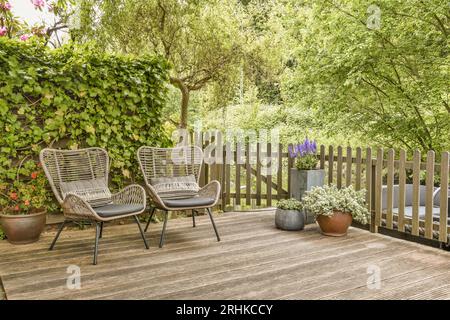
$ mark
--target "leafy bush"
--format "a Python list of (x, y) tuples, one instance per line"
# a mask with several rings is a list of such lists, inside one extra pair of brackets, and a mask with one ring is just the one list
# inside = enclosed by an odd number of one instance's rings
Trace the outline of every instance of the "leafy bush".
[[(162, 109), (165, 102), (169, 67), (166, 61), (158, 57), (145, 56), (140, 58), (99, 52), (91, 45), (79, 45), (71, 44), (52, 50), (35, 42), (21, 42), (0, 37), (0, 132), (0, 198), (5, 198), (5, 193), (18, 177), (28, 180), (36, 167), (39, 151), (45, 147), (76, 149), (89, 146), (97, 146), (107, 149), (111, 159), (111, 180), (118, 188), (128, 180), (134, 180), (138, 170), (135, 152), (142, 145), (167, 146), (170, 142), (162, 127)], [(50, 197), (46, 203), (52, 208), (56, 207)]]
[(334, 186), (324, 186), (322, 187), (313, 187), (311, 191), (306, 192), (302, 199), (302, 208), (309, 211), (316, 216), (322, 215), (327, 216), (332, 216), (334, 212), (332, 211), (340, 211), (352, 214), (353, 219), (363, 224), (368, 223), (369, 213), (365, 205), (365, 196), (366, 192), (365, 190), (355, 191), (352, 186), (340, 189)]
[(289, 199), (284, 199), (280, 200), (277, 204), (277, 208), (284, 210), (301, 210), (301, 202), (293, 198)]

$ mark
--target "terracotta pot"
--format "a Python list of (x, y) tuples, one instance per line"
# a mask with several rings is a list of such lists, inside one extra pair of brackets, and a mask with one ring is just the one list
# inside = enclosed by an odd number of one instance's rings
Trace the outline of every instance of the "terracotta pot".
[(46, 209), (38, 209), (35, 213), (24, 215), (0, 215), (0, 220), (2, 228), (6, 235), (8, 241), (12, 244), (26, 244), (30, 243), (35, 242), (39, 239), (40, 235), (44, 229), (46, 222)]
[(327, 216), (321, 215), (317, 216), (317, 221), (323, 234), (329, 236), (334, 236), (336, 237), (341, 236), (345, 236), (347, 233), (347, 231), (352, 222), (352, 216), (350, 213), (346, 213), (339, 211), (334, 211), (334, 214), (331, 216)]

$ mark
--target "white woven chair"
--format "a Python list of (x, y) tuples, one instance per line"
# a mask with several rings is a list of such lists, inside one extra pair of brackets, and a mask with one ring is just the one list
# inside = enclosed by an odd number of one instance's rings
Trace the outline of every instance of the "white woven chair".
[(145, 247), (149, 247), (137, 215), (145, 211), (146, 203), (146, 197), (144, 188), (138, 185), (131, 185), (112, 195), (108, 187), (109, 159), (106, 150), (99, 148), (86, 148), (88, 149), (69, 150), (43, 149), (40, 154), (40, 159), (45, 173), (49, 181), (56, 198), (62, 207), (65, 219), (59, 228), (49, 250), (53, 249), (58, 238), (66, 223), (70, 221), (90, 221), (96, 225), (96, 234), (93, 265), (97, 264), (98, 246), (99, 240), (102, 236), (104, 222), (132, 216), (138, 225)]
[[(163, 210), (165, 213), (163, 227), (160, 239), (159, 248), (163, 246), (166, 227), (168, 216), (168, 211), (192, 210), (193, 227), (195, 227), (195, 213), (200, 209), (206, 209), (212, 223), (218, 242), (220, 238), (210, 209), (217, 204), (220, 194), (220, 184), (217, 180), (212, 181), (202, 188), (199, 188), (198, 184), (201, 168), (203, 161), (203, 153), (201, 148), (195, 146), (171, 148), (157, 148), (144, 146), (138, 149), (137, 154), (139, 163), (152, 204), (150, 218), (145, 229), (146, 232), (156, 209)], [(182, 184), (190, 190), (179, 190), (161, 189), (161, 185), (165, 186), (175, 185), (179, 188)], [(154, 184), (156, 180), (160, 183), (158, 185)]]

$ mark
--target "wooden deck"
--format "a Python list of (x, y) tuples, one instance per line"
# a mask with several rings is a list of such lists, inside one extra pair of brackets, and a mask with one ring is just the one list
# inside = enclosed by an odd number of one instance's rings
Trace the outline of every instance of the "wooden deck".
[[(145, 249), (135, 224), (105, 226), (104, 235), (100, 242), (99, 263), (96, 267), (91, 265), (94, 234), (94, 230), (64, 231), (53, 252), (46, 251), (54, 234), (45, 234), (38, 243), (25, 246), (13, 246), (4, 241), (0, 242), (0, 275), (7, 299), (450, 299), (450, 253), (416, 244), (357, 229), (351, 228), (347, 237), (335, 238), (322, 236), (314, 224), (299, 232), (285, 232), (275, 229), (273, 223), (273, 210), (249, 213), (227, 213), (215, 218), (223, 241), (216, 242), (213, 230), (207, 216), (197, 217), (197, 228), (192, 228), (191, 218), (169, 220), (165, 248), (157, 248), (158, 239), (161, 225), (152, 225), (147, 235), (151, 245), (150, 251)], [(78, 265), (81, 269), (81, 289), (68, 289), (66, 285), (68, 265)], [(368, 268), (381, 268), (381, 289), (367, 289)]]

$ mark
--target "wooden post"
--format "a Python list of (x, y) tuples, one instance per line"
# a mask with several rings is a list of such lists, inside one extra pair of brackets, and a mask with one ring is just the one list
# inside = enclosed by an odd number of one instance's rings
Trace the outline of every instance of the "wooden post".
[(356, 152), (356, 171), (355, 186), (355, 190), (360, 190), (361, 188), (361, 184), (362, 166), (362, 151), (360, 147), (357, 147)]
[[(373, 233), (378, 233), (378, 226), (376, 223), (376, 170), (376, 165), (372, 164), (369, 173), (370, 178), (369, 179), (371, 192), (370, 193), (370, 209), (371, 216), (370, 225), (370, 231)], [(370, 163), (372, 163), (372, 159), (370, 159)]]
[(273, 166), (272, 159), (272, 148), (271, 143), (267, 143), (267, 152), (266, 156), (269, 160), (267, 164), (268, 164), (267, 179), (266, 183), (267, 191), (266, 206), (271, 208), (272, 204), (272, 164)]
[(419, 216), (420, 194), (420, 174), (421, 154), (419, 150), (415, 150), (413, 158), (413, 193), (412, 216), (412, 234), (418, 236), (419, 236)]
[(448, 234), (447, 229), (448, 199), (449, 195), (448, 191), (449, 187), (449, 152), (443, 152), (441, 156), (440, 175), (440, 212), (439, 235), (439, 240), (442, 242), (449, 243), (447, 238)]
[(227, 154), (227, 162), (225, 165), (225, 170), (226, 190), (226, 205), (230, 205), (231, 203), (231, 163), (233, 159), (233, 153), (231, 149), (231, 142), (227, 142), (226, 146)]
[(393, 229), (393, 208), (394, 186), (394, 160), (395, 152), (393, 149), (389, 149), (388, 152), (387, 167), (388, 171), (387, 176), (387, 197), (386, 220), (386, 227), (389, 229)]
[(346, 187), (349, 187), (351, 184), (352, 186), (352, 159), (352, 149), (351, 147), (347, 147), (346, 158)]
[(241, 165), (239, 164), (242, 154), (241, 155), (241, 150), (242, 146), (241, 143), (236, 143), (235, 146), (235, 174), (235, 189), (236, 201), (236, 205), (240, 206), (241, 204), (241, 177), (241, 173), (240, 168), (241, 170)]
[(252, 188), (251, 181), (251, 166), (250, 157), (251, 159), (250, 152), (250, 146), (248, 142), (246, 145), (246, 152), (245, 150), (246, 156), (246, 205), (249, 206), (251, 205), (251, 192)]
[(342, 177), (343, 159), (343, 151), (341, 146), (338, 146), (337, 163), (337, 170), (336, 175), (337, 173), (336, 184), (337, 188), (340, 189), (342, 188)]
[(373, 167), (372, 160), (372, 152), (371, 148), (367, 148), (366, 150), (365, 169), (365, 175), (366, 173), (365, 182), (365, 187), (367, 191), (366, 198), (366, 203), (368, 204), (369, 208), (370, 211), (374, 211), (374, 207), (372, 204), (375, 195), (374, 191), (376, 190), (372, 187), (372, 180), (375, 176), (372, 172)]
[(377, 227), (381, 225), (382, 211), (382, 182), (383, 162), (384, 158), (383, 149), (379, 148), (377, 151), (376, 169), (376, 173), (375, 180), (376, 181), (375, 188), (375, 226)]
[(398, 220), (398, 229), (401, 233), (405, 231), (405, 223), (404, 219), (405, 213), (406, 189), (406, 150), (400, 150), (399, 161), (399, 187)]
[(328, 162), (328, 183), (330, 186), (333, 182), (334, 161), (333, 146), (330, 145), (329, 147)]
[(259, 206), (261, 205), (261, 155), (260, 157), (261, 150), (261, 146), (259, 142), (257, 144), (257, 168), (256, 187), (256, 205)]
[(425, 207), (425, 237), (429, 239), (433, 239), (433, 205), (434, 183), (434, 176), (435, 154), (434, 150), (427, 153), (426, 172), (426, 200)]
[(326, 146), (322, 145), (320, 147), (320, 169), (325, 169), (325, 147)]
[(289, 150), (292, 150), (293, 146), (294, 145), (290, 144), (288, 146), (288, 165), (287, 169), (288, 173), (288, 197), (291, 197), (292, 192), (291, 191), (291, 169), (293, 166), (293, 162), (294, 162), (289, 153)]
[(277, 180), (277, 199), (280, 200), (282, 199), (282, 194), (283, 178), (282, 174), (283, 174), (282, 166), (283, 158), (283, 148), (282, 144), (279, 144), (278, 147), (278, 161)]

